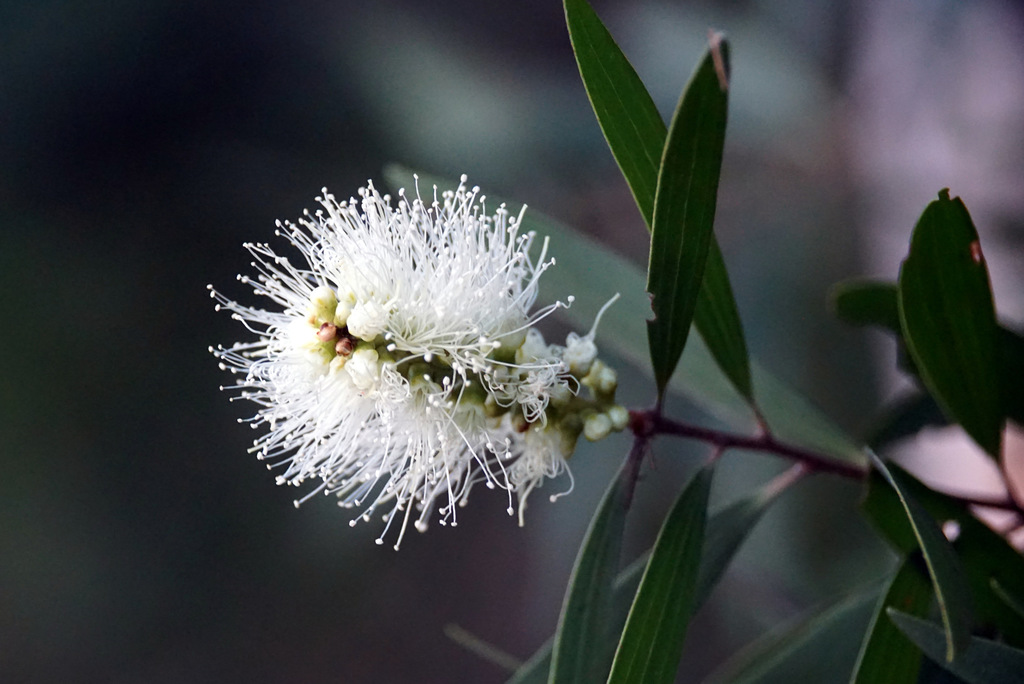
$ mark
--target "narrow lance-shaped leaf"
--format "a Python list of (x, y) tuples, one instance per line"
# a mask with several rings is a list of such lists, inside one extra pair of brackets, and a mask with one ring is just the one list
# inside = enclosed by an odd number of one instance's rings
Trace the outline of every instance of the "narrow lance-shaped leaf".
[(628, 459), (604, 496), (586, 534), (571, 575), (554, 640), (551, 671), (548, 681), (552, 684), (586, 684), (605, 679), (614, 653), (608, 645), (607, 631), (611, 622), (612, 586), (618, 570), (625, 517), (631, 463)]
[(708, 250), (704, 273), (694, 312), (693, 323), (717, 363), (733, 385), (747, 400), (751, 405), (755, 404), (752, 376), (747, 348), (737, 307), (722, 253), (713, 233)]
[(850, 683), (855, 684), (873, 684), (884, 681), (888, 684), (917, 684), (922, 656), (918, 648), (903, 636), (889, 619), (885, 611), (892, 606), (914, 615), (925, 615), (931, 602), (932, 592), (929, 582), (916, 565), (914, 556), (904, 559), (888, 588), (879, 602), (865, 637)]
[(909, 638), (932, 660), (969, 684), (1024, 684), (1024, 651), (996, 642), (978, 637), (970, 638), (967, 650), (951, 662), (943, 658), (944, 640), (943, 628), (936, 624), (891, 608), (887, 613), (903, 633)]
[[(741, 546), (763, 515), (778, 497), (800, 478), (791, 470), (770, 481), (749, 494), (715, 512), (707, 521), (700, 567), (694, 595), (694, 612), (704, 603)], [(636, 593), (637, 587), (647, 566), (650, 554), (645, 554), (620, 573), (613, 586), (613, 607), (612, 630), (617, 635), (622, 629)], [(508, 680), (508, 684), (537, 684), (548, 681), (552, 640), (549, 640), (522, 665), (512, 678)], [(619, 642), (616, 636), (612, 648)]]
[(666, 134), (666, 127), (651, 97), (637, 74), (587, 0), (565, 0), (564, 7), (568, 31), (583, 83), (605, 137), (646, 221), (650, 226), (657, 184), (657, 175)]
[[(631, 563), (617, 575), (612, 587), (612, 615), (608, 631), (607, 653), (613, 653), (618, 643), (618, 636), (622, 629), (650, 554), (646, 553)], [(553, 638), (544, 643), (513, 675), (505, 684), (539, 684), (548, 682)]]
[[(648, 228), (652, 227), (659, 168), (667, 134), (667, 129), (651, 97), (633, 68), (587, 0), (565, 0), (566, 21), (582, 79), (598, 121)], [(707, 262), (694, 316), (694, 323), (717, 363), (736, 388), (748, 401), (754, 402), (747, 349), (733, 293), (717, 241), (712, 236)]]
[[(622, 629), (643, 573), (649, 559), (649, 553), (645, 553), (631, 563), (618, 574), (612, 587), (612, 609), (608, 632), (607, 652), (613, 654), (618, 642), (618, 636)], [(550, 669), (552, 647), (554, 639), (552, 638), (543, 644), (513, 675), (505, 684), (540, 684), (547, 683)]]
[(964, 650), (970, 637), (972, 614), (970, 590), (956, 555), (934, 519), (927, 512), (910, 494), (897, 473), (891, 472), (881, 460), (872, 453), (871, 457), (875, 468), (880, 472), (899, 497), (903, 509), (926, 563), (938, 601), (946, 636), (946, 658), (951, 661)]
[(700, 470), (680, 496), (667, 517), (657, 539), (623, 632), (608, 681), (615, 684), (672, 682), (675, 678), (686, 632), (693, 609), (705, 529), (706, 512), (712, 477), (712, 466)]
[(663, 394), (685, 347), (704, 273), (713, 227), (725, 134), (728, 98), (728, 45), (716, 35), (681, 98), (670, 125), (659, 172), (653, 220), (647, 285), (654, 317), (648, 324), (649, 346), (660, 398)]
[(925, 210), (914, 229), (908, 256), (901, 267), (899, 281), (899, 310), (903, 333), (911, 356), (927, 387), (948, 415), (962, 426), (983, 449), (994, 457), (999, 457), (1002, 425), (997, 348), (998, 330), (988, 273), (976, 230), (965, 206), (959, 198), (951, 199), (946, 189)]
[(801, 468), (791, 468), (766, 483), (753, 492), (715, 511), (710, 517), (706, 526), (700, 568), (695, 590), (694, 611), (703, 605), (721, 578), (737, 552), (769, 506), (785, 491), (802, 478), (806, 471)]
[[(1024, 596), (1024, 557), (1001, 536), (976, 518), (963, 503), (930, 489), (894, 464), (888, 464), (889, 471), (898, 474), (902, 487), (937, 520), (956, 524), (959, 532), (953, 545), (966, 573), (980, 627), (987, 630), (998, 630), (1007, 643), (1024, 648), (1024, 617), (1012, 609), (992, 588), (993, 579), (1014, 596)], [(875, 472), (870, 479), (863, 509), (870, 520), (901, 553), (912, 553), (918, 545), (913, 531), (902, 509), (902, 504), (896, 493), (880, 473)]]

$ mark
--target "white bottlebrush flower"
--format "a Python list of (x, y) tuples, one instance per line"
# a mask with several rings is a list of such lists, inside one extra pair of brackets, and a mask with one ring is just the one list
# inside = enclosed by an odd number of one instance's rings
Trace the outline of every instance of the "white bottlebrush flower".
[(211, 289), (212, 297), (257, 336), (256, 340), (213, 350), (224, 368), (243, 378), (233, 388), (260, 407), (250, 424), (266, 428), (252, 448), (277, 471), (279, 484), (299, 485), (310, 479), (320, 483), (296, 504), (321, 491), (339, 496), (341, 506), (358, 508), (364, 520), (381, 507), (387, 522), (384, 534), (397, 519), (399, 542), (410, 520), (421, 530), (436, 507), (443, 523), (455, 524), (455, 510), (477, 482), (518, 493), (521, 502), (543, 479), (561, 474), (584, 423), (574, 410), (612, 407), (608, 392), (589, 402), (576, 396), (593, 361), (591, 332), (583, 350), (572, 334), (573, 364), (563, 358), (566, 348), (547, 344), (532, 325), (563, 304), (556, 303), (531, 314), (540, 275), (554, 260), (546, 260), (546, 240), (537, 259), (530, 257), (534, 234), (519, 232), (519, 221), (502, 206), (489, 215), (477, 188), (467, 189), (464, 182), (454, 191), (434, 195), (429, 204), (401, 193), (396, 203), (369, 184), (356, 198), (340, 203), (324, 190), (320, 210), (296, 223), (278, 224), (279, 231), (300, 253), (304, 262), (296, 265), (266, 244), (247, 244), (257, 276), (238, 278), (275, 304), (272, 310), (244, 306)]

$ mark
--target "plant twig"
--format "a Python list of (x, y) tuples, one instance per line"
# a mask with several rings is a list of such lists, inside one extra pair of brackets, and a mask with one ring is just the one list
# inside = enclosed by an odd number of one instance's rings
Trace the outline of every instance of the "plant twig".
[[(763, 452), (787, 458), (801, 465), (800, 475), (818, 472), (830, 473), (862, 481), (870, 474), (870, 468), (836, 460), (814, 450), (781, 442), (769, 431), (763, 430), (756, 436), (747, 436), (688, 424), (665, 417), (660, 413), (660, 407), (646, 410), (634, 410), (630, 412), (630, 428), (635, 436), (634, 445), (642, 443), (644, 452), (653, 437), (660, 434), (693, 439), (711, 444), (721, 450), (736, 448)], [(1024, 514), (1024, 508), (1011, 496), (997, 498), (942, 492), (946, 496), (968, 505), (1000, 509)]]
[(766, 432), (754, 437), (729, 433), (682, 423), (663, 416), (653, 411), (632, 411), (631, 416), (631, 426), (636, 434), (643, 434), (647, 439), (658, 434), (665, 434), (694, 439), (712, 444), (722, 449), (739, 448), (759, 451), (776, 454), (804, 464), (814, 472), (829, 472), (856, 479), (863, 479), (869, 474), (868, 468), (830, 459), (817, 452), (778, 441), (771, 433)]

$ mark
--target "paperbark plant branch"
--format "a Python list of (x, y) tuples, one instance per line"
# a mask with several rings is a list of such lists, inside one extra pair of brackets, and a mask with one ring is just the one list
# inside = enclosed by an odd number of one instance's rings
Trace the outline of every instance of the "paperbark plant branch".
[[(811, 473), (817, 472), (834, 474), (853, 480), (864, 481), (871, 472), (871, 467), (838, 460), (816, 450), (784, 442), (768, 432), (752, 436), (693, 425), (666, 417), (656, 408), (630, 411), (629, 428), (646, 447), (653, 438), (658, 435), (681, 437), (707, 443), (721, 450), (740, 449), (761, 452), (785, 458), (802, 465)], [(1024, 515), (1024, 507), (1010, 496), (997, 497), (949, 492), (943, 492), (946, 496), (968, 505), (1011, 511)]]

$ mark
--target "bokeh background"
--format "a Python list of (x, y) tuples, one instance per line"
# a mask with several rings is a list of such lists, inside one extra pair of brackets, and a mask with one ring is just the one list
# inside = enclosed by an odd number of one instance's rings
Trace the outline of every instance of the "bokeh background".
[[(248, 268), (242, 241), (270, 239), (274, 220), (297, 217), (325, 185), (346, 196), (392, 161), (452, 176), (465, 172), (488, 191), (523, 200), (642, 262), (646, 257), (645, 231), (595, 122), (579, 80), (558, 1), (420, 3), (412, 0), (215, 3), (161, 0), (96, 2), (8, 0), (0, 6), (0, 680), (7, 682), (499, 682), (505, 674), (444, 636), (453, 623), (523, 659), (552, 633), (571, 564), (592, 509), (628, 446), (623, 436), (575, 456), (576, 492), (555, 504), (535, 495), (523, 530), (505, 515), (501, 493), (477, 492), (455, 530), (439, 527), (407, 537), (400, 552), (374, 545), (375, 524), (356, 527), (329, 500), (315, 499), (301, 509), (246, 450), (252, 435), (234, 420), (251, 410), (216, 390), (225, 380), (206, 347), (243, 337), (243, 329), (213, 310), (206, 283), (241, 296), (233, 275)], [(765, 366), (804, 391), (845, 428), (863, 432), (881, 400), (900, 390), (885, 337), (842, 326), (826, 310), (829, 284), (856, 274), (894, 278), (916, 216), (943, 186), (965, 199), (982, 236), (1002, 317), (1019, 328), (1024, 320), (1024, 14), (1015, 2), (922, 0), (654, 2), (594, 3), (668, 117), (700, 53), (708, 26), (725, 30), (732, 40), (734, 80), (717, 228), (752, 349)], [(696, 681), (732, 650), (779, 622), (885, 573), (892, 559), (852, 510), (858, 488), (821, 477), (792, 491), (764, 520), (692, 630), (681, 681)], [(697, 445), (659, 443), (630, 523), (628, 553), (637, 554), (652, 540), (659, 517), (704, 451)], [(783, 466), (762, 456), (727, 456), (713, 496), (728, 501)], [(622, 396), (635, 406), (652, 400), (643, 375), (625, 371)], [(970, 447), (931, 433), (949, 459)], [(669, 407), (676, 414), (702, 419), (684, 399)], [(577, 305), (598, 308), (579, 283)]]

